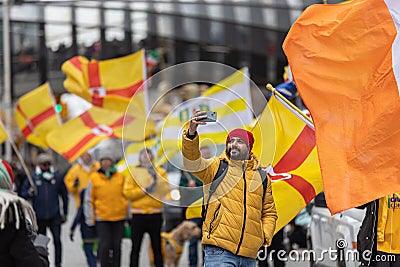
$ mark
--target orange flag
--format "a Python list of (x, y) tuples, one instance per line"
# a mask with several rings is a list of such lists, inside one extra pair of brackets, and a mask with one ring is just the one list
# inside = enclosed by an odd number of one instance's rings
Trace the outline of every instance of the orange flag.
[(316, 195), (322, 191), (322, 182), (316, 148), (315, 136), (312, 123), (305, 119), (303, 114), (291, 107), (282, 100), (283, 96), (276, 96), (280, 94), (276, 92), (272, 94), (267, 106), (262, 113), (252, 131), (254, 135), (255, 139), (253, 150), (254, 154), (260, 159), (261, 165), (266, 167), (272, 182), (272, 189), (278, 216), (275, 233), (278, 231), (292, 220)]
[(315, 122), (318, 152), (327, 203), (332, 214), (357, 206), (391, 193), (400, 191), (400, 131), (397, 130), (400, 118), (399, 80), (400, 72), (398, 61), (400, 51), (396, 22), (400, 21), (400, 6), (398, 0), (355, 0), (344, 4), (332, 5), (314, 5), (305, 10), (292, 27), (283, 46), (289, 61), (297, 88), (310, 111)]
[(122, 138), (122, 132), (123, 124), (132, 122), (135, 118), (131, 117), (124, 117), (123, 113), (93, 107), (88, 110), (79, 116), (70, 120), (60, 128), (51, 132), (47, 136), (47, 142), (51, 148), (71, 162), (75, 160), (86, 151), (94, 146), (103, 140), (110, 138)]
[(60, 127), (61, 121), (55, 110), (55, 101), (49, 84), (46, 83), (19, 98), (16, 106), (15, 113), (17, 125), (22, 134), (27, 140), (29, 142), (42, 148), (47, 149), (46, 136), (49, 132)]
[(69, 92), (77, 95), (92, 103), (95, 106), (125, 112), (131, 98), (135, 96), (136, 113), (141, 112), (145, 118), (146, 106), (145, 92), (143, 84), (146, 79), (146, 66), (144, 54), (144, 49), (133, 54), (123, 57), (101, 61), (94, 60), (90, 61), (84, 57), (78, 56), (71, 58), (62, 65), (62, 70), (67, 76), (64, 82), (64, 86)]

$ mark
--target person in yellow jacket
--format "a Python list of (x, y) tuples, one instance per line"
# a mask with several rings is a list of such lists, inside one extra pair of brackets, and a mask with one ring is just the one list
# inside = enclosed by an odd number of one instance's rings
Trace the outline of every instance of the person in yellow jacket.
[(394, 267), (399, 266), (400, 260), (400, 193), (398, 192), (387, 195), (363, 205), (358, 208), (366, 208), (366, 213), (357, 237), (357, 248), (359, 255), (360, 266), (389, 267)]
[(76, 207), (78, 209), (80, 205), (81, 200), (80, 199), (80, 192), (84, 189), (86, 189), (89, 179), (90, 174), (95, 172), (101, 167), (98, 161), (94, 161), (90, 153), (86, 152), (77, 160), (77, 163), (72, 166), (68, 171), (64, 178), (64, 182), (66, 186), (68, 191), (74, 196)]
[(152, 248), (154, 256), (154, 262), (156, 267), (163, 267), (163, 262), (161, 248), (162, 209), (163, 205), (162, 200), (169, 190), (169, 186), (166, 171), (162, 168), (153, 166), (153, 155), (150, 149), (143, 149), (139, 154), (139, 166), (130, 171), (132, 176), (127, 177), (124, 184), (123, 191), (124, 196), (131, 201), (131, 211), (132, 215), (131, 228), (132, 249), (131, 252), (130, 267), (137, 267), (139, 263), (139, 254), (143, 236), (147, 232), (150, 236)]
[(95, 226), (99, 244), (98, 257), (102, 267), (109, 266), (115, 267), (120, 266), (121, 256), (121, 242), (123, 237), (124, 227), (124, 223), (128, 216), (128, 210), (127, 201), (122, 193), (125, 178), (123, 174), (117, 172), (114, 157), (111, 151), (102, 148), (98, 154), (101, 168), (96, 172), (92, 173), (89, 178), (90, 180), (87, 187), (84, 198), (84, 212), (86, 223), (89, 227)]
[[(256, 259), (258, 251), (261, 246), (269, 246), (274, 233), (277, 215), (271, 188), (271, 182), (269, 177), (265, 191), (260, 173), (258, 172), (259, 162), (251, 151), (254, 141), (253, 134), (243, 129), (235, 129), (227, 135), (225, 153), (219, 157), (214, 157), (210, 159), (205, 159), (201, 157), (199, 149), (199, 137), (197, 133), (197, 126), (207, 124), (200, 120), (207, 117), (204, 111), (195, 111), (191, 118), (189, 128), (183, 132), (182, 145), (183, 161), (185, 168), (197, 176), (205, 184), (204, 195), (206, 213), (202, 229), (203, 234), (202, 241), (204, 249), (204, 266), (209, 267), (229, 265), (230, 266), (256, 266)], [(227, 172), (207, 204), (209, 193), (206, 186), (211, 184), (218, 170), (221, 160), (225, 160), (228, 164)]]

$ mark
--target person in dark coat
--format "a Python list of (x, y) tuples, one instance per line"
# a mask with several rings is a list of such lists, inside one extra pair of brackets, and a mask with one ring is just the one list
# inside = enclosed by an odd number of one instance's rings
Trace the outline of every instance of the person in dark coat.
[(35, 229), (37, 230), (36, 218), (33, 209), (27, 201), (17, 196), (13, 191), (13, 174), (11, 168), (6, 161), (0, 160), (0, 265), (10, 267), (49, 267), (47, 246), (42, 246), (38, 244), (34, 245), (34, 241), (36, 237)]
[[(36, 213), (39, 231), (40, 234), (46, 235), (47, 228), (49, 228), (52, 234), (55, 248), (55, 267), (61, 267), (62, 254), (61, 231), (61, 225), (65, 222), (68, 211), (68, 193), (62, 177), (58, 172), (55, 172), (51, 162), (52, 162), (50, 155), (43, 153), (38, 155), (35, 171), (32, 175), (37, 190), (37, 194), (30, 184), (27, 179), (24, 183), (21, 194), (23, 198), (31, 200), (34, 209)], [(62, 206), (60, 203), (60, 198), (62, 201)], [(61, 214), (61, 206), (63, 211)]]
[(80, 225), (81, 236), (83, 241), (83, 247), (89, 267), (96, 267), (96, 256), (94, 253), (94, 247), (97, 242), (97, 236), (94, 227), (90, 227), (86, 224), (83, 209), (83, 205), (84, 195), (86, 190), (84, 188), (80, 194), (81, 203), (79, 207), (76, 215), (70, 229), (70, 240), (74, 242), (74, 233), (77, 226)]

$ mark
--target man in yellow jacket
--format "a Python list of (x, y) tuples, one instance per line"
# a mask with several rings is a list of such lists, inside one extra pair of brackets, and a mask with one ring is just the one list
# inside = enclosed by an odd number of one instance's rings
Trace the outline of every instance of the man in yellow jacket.
[(84, 189), (86, 189), (89, 179), (90, 174), (95, 172), (101, 167), (98, 161), (94, 161), (90, 153), (86, 152), (77, 160), (77, 163), (72, 166), (68, 171), (64, 178), (64, 182), (66, 186), (68, 191), (73, 195), (75, 200), (76, 208), (79, 208), (81, 201), (80, 196), (80, 192)]
[(154, 262), (156, 267), (163, 267), (163, 262), (161, 248), (161, 228), (163, 220), (162, 217), (162, 209), (163, 205), (162, 200), (169, 190), (169, 186), (167, 176), (165, 169), (153, 166), (153, 155), (150, 149), (143, 149), (139, 154), (139, 166), (132, 170), (132, 176), (128, 176), (125, 181), (123, 189), (123, 193), (126, 198), (131, 201), (132, 223), (131, 221), (132, 245), (130, 267), (135, 267), (139, 266), (139, 257), (140, 249), (144, 233), (148, 233), (150, 237), (154, 256)]
[[(197, 176), (205, 184), (204, 197), (206, 212), (202, 230), (203, 234), (202, 243), (204, 247), (204, 266), (208, 267), (221, 266), (225, 264), (232, 266), (256, 266), (256, 257), (260, 247), (270, 245), (274, 232), (277, 215), (271, 189), (271, 182), (268, 178), (266, 189), (264, 189), (262, 178), (258, 170), (259, 162), (251, 151), (254, 141), (253, 135), (248, 131), (241, 129), (235, 129), (228, 134), (226, 141), (226, 149), (223, 155), (209, 159), (202, 158), (199, 149), (199, 137), (197, 133), (197, 126), (207, 124), (201, 120), (207, 117), (204, 111), (196, 111), (191, 118), (189, 128), (183, 132), (182, 146), (183, 160), (185, 168)], [(211, 184), (223, 159), (228, 163), (227, 173), (214, 192), (208, 204), (207, 201), (209, 194), (207, 185)]]

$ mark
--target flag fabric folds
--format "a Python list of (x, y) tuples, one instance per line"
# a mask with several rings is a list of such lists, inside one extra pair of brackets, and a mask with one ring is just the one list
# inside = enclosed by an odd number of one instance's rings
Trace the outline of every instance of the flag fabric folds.
[(49, 132), (60, 127), (61, 121), (55, 109), (55, 101), (49, 84), (45, 83), (39, 87), (20, 97), (18, 100), (15, 110), (15, 114), (17, 125), (22, 134), (28, 142), (41, 147), (47, 150), (46, 136)]
[(275, 91), (272, 95), (266, 107), (253, 128), (253, 132), (255, 139), (253, 150), (254, 153), (260, 160), (261, 165), (266, 168), (272, 183), (272, 189), (278, 216), (276, 228), (276, 232), (290, 222), (318, 193), (322, 191), (322, 182), (316, 148), (315, 136), (312, 123), (310, 123), (297, 111), (292, 108), (282, 100), (283, 96), (277, 97)]
[(8, 134), (2, 122), (0, 120), (0, 144), (4, 142), (8, 139)]
[(217, 123), (208, 123), (207, 127), (199, 127), (198, 131), (201, 137), (200, 142), (207, 139), (211, 139), (216, 145), (225, 144), (225, 140), (228, 131), (239, 127), (243, 127), (251, 125), (253, 119), (252, 102), (250, 92), (250, 81), (247, 68), (237, 71), (222, 81), (202, 93), (200, 97), (192, 98), (178, 106), (167, 116), (160, 128), (159, 133), (161, 140), (161, 148), (166, 151), (177, 150), (180, 146), (181, 134), (185, 124), (189, 121), (193, 111), (197, 109), (202, 110), (209, 110), (217, 112)]
[(83, 98), (95, 106), (103, 108), (116, 110), (121, 112), (125, 111), (132, 97), (137, 98), (136, 107), (137, 112), (141, 112), (145, 115), (146, 110), (145, 101), (146, 103), (145, 95), (144, 82), (146, 79), (146, 65), (144, 51), (143, 49), (133, 54), (123, 57), (103, 61), (89, 60), (81, 56), (74, 57), (65, 62), (62, 66), (62, 70), (67, 76), (64, 82), (64, 86), (69, 92), (77, 95)]
[(317, 145), (327, 204), (332, 214), (357, 206), (391, 193), (400, 191), (400, 150), (400, 132), (396, 127), (400, 118), (399, 84), (400, 66), (398, 61), (400, 50), (398, 33), (400, 17), (400, 2), (395, 0), (355, 0), (344, 4), (332, 5), (314, 5), (306, 9), (293, 26), (287, 36), (283, 46), (288, 58), (296, 85), (315, 122)]
[(122, 133), (123, 123), (129, 123), (135, 119), (131, 117), (124, 118), (124, 113), (93, 107), (81, 114), (81, 115), (66, 122), (63, 126), (58, 129), (53, 131), (47, 135), (47, 143), (51, 148), (71, 162), (75, 160), (86, 151), (105, 139), (112, 138), (122, 138)]

